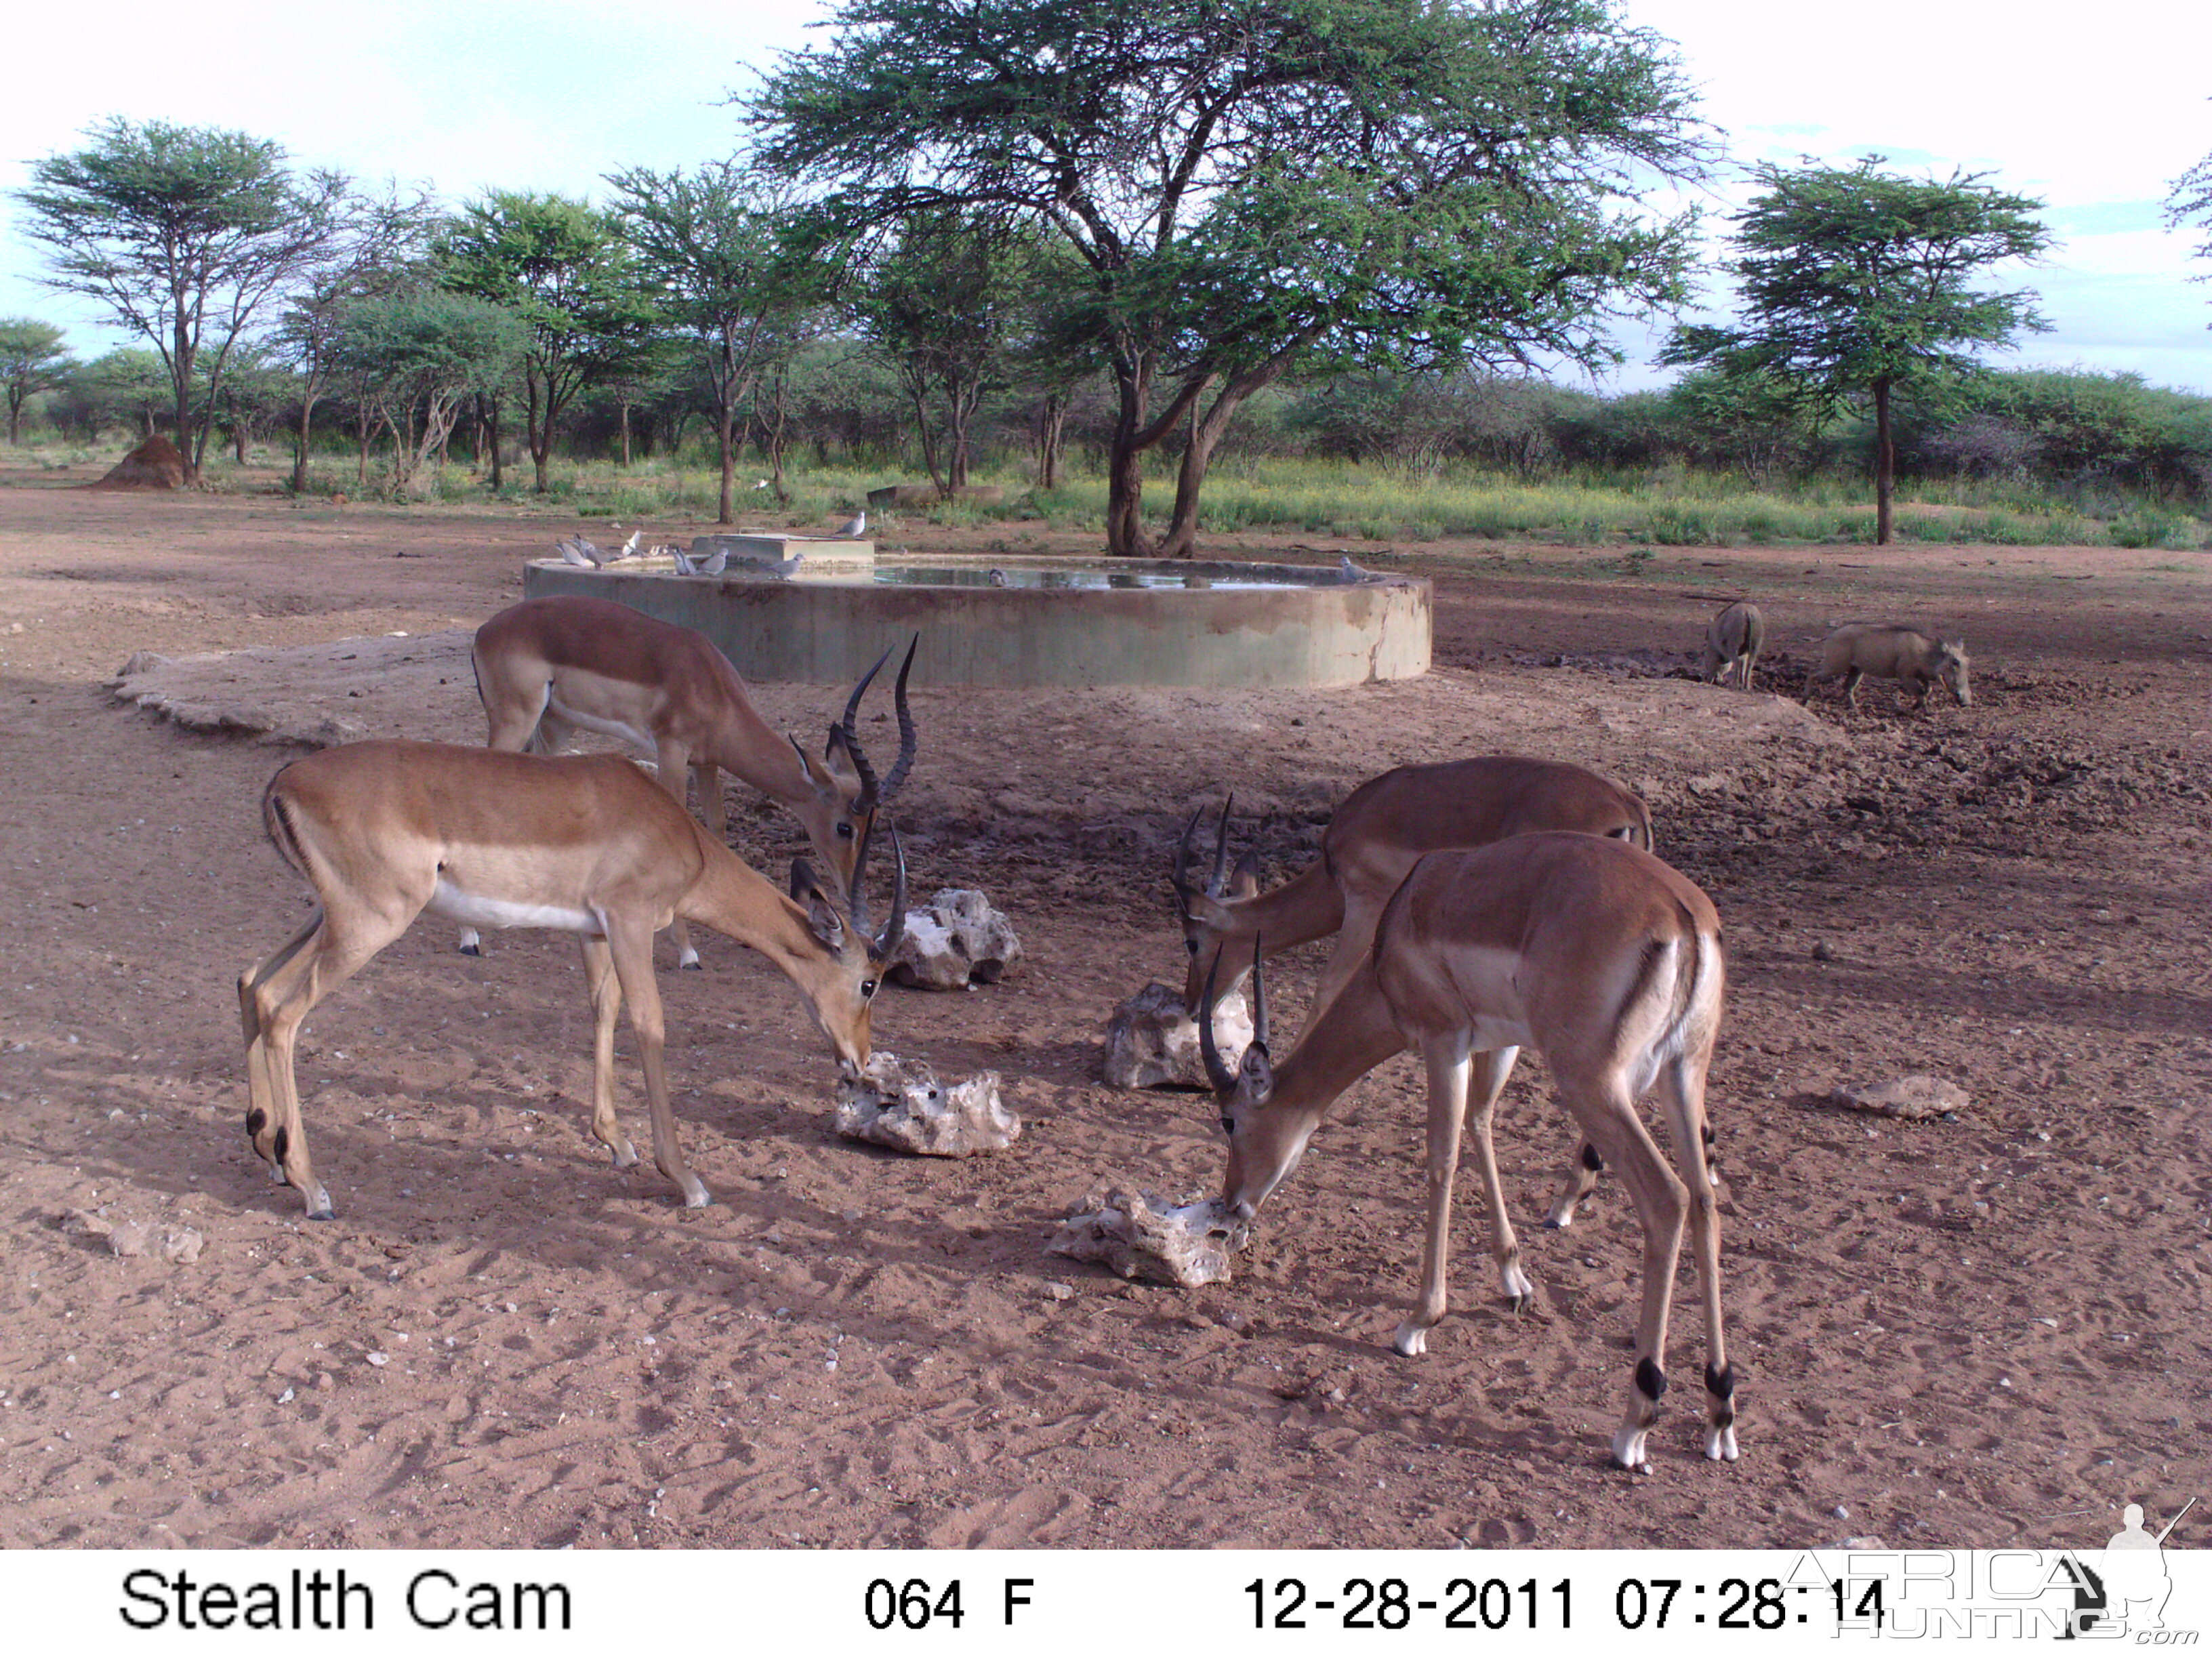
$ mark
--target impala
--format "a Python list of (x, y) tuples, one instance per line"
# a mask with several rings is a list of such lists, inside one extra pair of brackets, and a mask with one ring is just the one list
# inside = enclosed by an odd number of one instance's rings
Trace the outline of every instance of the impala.
[[(860, 699), (890, 652), (857, 684), (817, 763), (793, 738), (780, 737), (753, 708), (742, 678), (706, 636), (605, 599), (558, 596), (526, 600), (489, 619), (474, 635), (473, 665), (493, 750), (553, 752), (580, 729), (622, 738), (654, 755), (661, 783), (681, 805), (688, 767), (697, 775), (699, 814), (719, 841), (726, 823), (720, 773), (728, 771), (788, 808), (799, 820), (833, 882), (848, 890), (859, 848), (873, 813), (895, 798), (915, 758), (916, 739), (906, 693), (917, 636), (897, 676), (894, 698), (902, 739), (898, 759), (879, 787), (854, 725)], [(681, 967), (697, 969), (700, 960), (680, 920), (672, 933)], [(460, 949), (475, 955), (481, 945), (473, 928), (464, 932)]]
[[(1221, 1204), (1245, 1224), (1291, 1173), (1336, 1098), (1375, 1065), (1408, 1047), (1419, 1051), (1428, 1073), (1426, 1217), (1420, 1297), (1393, 1339), (1399, 1353), (1417, 1357), (1445, 1310), (1449, 1213), (1462, 1126), (1470, 1121), (1492, 1226), (1492, 1251), (1504, 1292), (1517, 1311), (1532, 1296), (1505, 1207), (1491, 1136), (1492, 1110), (1522, 1046), (1536, 1047), (1582, 1132), (1623, 1175), (1644, 1229), (1643, 1293), (1627, 1411), (1611, 1443), (1615, 1461), (1632, 1470), (1647, 1466), (1646, 1439), (1665, 1386), (1666, 1327), (1686, 1212), (1703, 1291), (1708, 1348), (1706, 1456), (1735, 1460), (1734, 1373), (1725, 1354), (1719, 1296), (1719, 1230), (1705, 1083), (1722, 1010), (1724, 975), (1718, 917), (1697, 885), (1641, 848), (1581, 834), (1544, 833), (1423, 857), (1384, 910), (1370, 953), (1317, 1011), (1279, 1066), (1267, 1052), (1262, 972), (1255, 952), (1255, 1039), (1233, 1071), (1220, 1055), (1208, 1020), (1199, 1029), (1231, 1144)], [(1636, 1113), (1637, 1098), (1655, 1089), (1664, 1104), (1677, 1176)]]
[[(1228, 862), (1229, 805), (1223, 808), (1211, 875), (1202, 889), (1193, 880), (1189, 855), (1194, 812), (1179, 844), (1172, 879), (1188, 953), (1185, 1007), (1203, 1025), (1214, 1002), (1203, 977), (1218, 958), (1235, 966), (1223, 996), (1243, 983), (1245, 962), (1262, 939), (1269, 955), (1334, 934), (1334, 948), (1316, 990), (1318, 1009), (1364, 958), (1381, 913), (1419, 857), (1435, 850), (1479, 847), (1533, 830), (1576, 830), (1619, 839), (1650, 851), (1652, 840), (1648, 807), (1637, 794), (1577, 765), (1526, 757), (1490, 757), (1395, 769), (1360, 785), (1337, 809), (1324, 836), (1321, 857), (1290, 881), (1263, 893), (1257, 889), (1256, 862), (1249, 854), (1231, 872)], [(1546, 1225), (1566, 1227), (1602, 1168), (1599, 1155), (1586, 1141), (1577, 1150)]]
[(313, 1006), (402, 934), (424, 909), (476, 926), (551, 927), (579, 934), (594, 1019), (593, 1132), (623, 1168), (638, 1161), (616, 1117), (612, 1081), (614, 1024), (627, 994), (649, 1099), (655, 1164), (693, 1208), (708, 1202), (708, 1190), (683, 1162), (663, 1066), (664, 1015), (652, 968), (652, 935), (676, 918), (696, 920), (763, 953), (793, 981), (843, 1068), (857, 1068), (871, 1054), (871, 1000), (903, 927), (907, 878), (896, 828), (890, 830), (896, 866), (890, 914), (879, 935), (870, 935), (864, 898), (867, 834), (865, 830), (845, 910), (796, 862), (789, 897), (741, 861), (629, 759), (619, 755), (549, 757), (440, 744), (374, 740), (321, 751), (280, 769), (264, 793), (263, 823), (280, 854), (315, 890), (317, 909), (292, 938), (238, 980), (250, 1099), (246, 1124), (256, 1153), (305, 1199), (309, 1219), (331, 1219), (331, 1199), (312, 1170), (295, 1076), (295, 1036)]

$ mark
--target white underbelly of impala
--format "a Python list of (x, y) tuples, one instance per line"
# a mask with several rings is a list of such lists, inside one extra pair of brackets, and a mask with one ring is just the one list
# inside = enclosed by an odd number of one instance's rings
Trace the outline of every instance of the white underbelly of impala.
[(471, 927), (552, 928), (596, 937), (602, 936), (604, 931), (599, 918), (592, 912), (575, 907), (521, 902), (468, 893), (441, 878), (428, 907), (434, 914)]

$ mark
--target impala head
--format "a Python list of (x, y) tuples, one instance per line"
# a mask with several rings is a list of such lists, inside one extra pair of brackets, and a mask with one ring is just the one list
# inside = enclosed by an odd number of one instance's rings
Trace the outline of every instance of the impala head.
[[(1184, 1007), (1193, 1019), (1201, 1019), (1215, 1005), (1212, 968), (1224, 950), (1242, 945), (1234, 903), (1259, 892), (1257, 855), (1248, 853), (1231, 870), (1227, 848), (1233, 793), (1224, 801), (1215, 840), (1212, 868), (1202, 886), (1194, 878), (1192, 868), (1193, 839), (1205, 809), (1194, 811), (1178, 842), (1171, 881), (1188, 953)], [(1243, 976), (1240, 970), (1218, 992), (1224, 995), (1234, 990)]]
[(915, 635), (895, 683), (894, 701), (901, 741), (899, 755), (889, 775), (879, 781), (858, 737), (855, 721), (861, 699), (895, 647), (888, 648), (853, 690), (841, 719), (831, 725), (820, 760), (811, 757), (795, 737), (789, 739), (803, 771), (816, 790), (813, 809), (800, 812), (811, 842), (830, 864), (832, 876), (845, 891), (853, 891), (866, 835), (878, 811), (896, 799), (916, 755), (917, 738), (908, 701), (908, 680), (920, 637)]
[(1950, 689), (1959, 707), (1971, 706), (1970, 665), (1965, 641), (1961, 639), (1956, 641), (1939, 641), (1931, 668)]
[(854, 1073), (872, 1053), (872, 1003), (904, 935), (908, 895), (907, 868), (896, 823), (888, 826), (896, 861), (890, 913), (879, 928), (872, 928), (866, 893), (866, 861), (872, 823), (862, 834), (848, 904), (842, 909), (836, 897), (823, 889), (803, 859), (793, 860), (790, 897), (807, 912), (807, 929), (834, 960), (834, 966), (806, 998), (811, 1014), (838, 1058), (841, 1073)]
[[(1276, 1187), (1293, 1171), (1318, 1121), (1297, 1121), (1265, 1109), (1274, 1093), (1275, 1076), (1268, 1049), (1269, 1034), (1261, 944), (1255, 939), (1252, 960), (1254, 1039), (1232, 1070), (1217, 1047), (1211, 1013), (1199, 1019), (1201, 1054), (1219, 1107), (1221, 1124), (1231, 1142), (1221, 1203), (1240, 1222), (1249, 1222)], [(1212, 1007), (1219, 965), (1218, 954), (1208, 968), (1204, 989), (1206, 1007)]]

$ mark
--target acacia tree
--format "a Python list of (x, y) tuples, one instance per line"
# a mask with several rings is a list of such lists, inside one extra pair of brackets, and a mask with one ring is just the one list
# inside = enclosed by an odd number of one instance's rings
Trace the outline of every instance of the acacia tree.
[[(1680, 294), (1688, 220), (1654, 220), (1637, 202), (1655, 178), (1696, 174), (1711, 156), (1677, 65), (1657, 37), (1624, 24), (1607, 0), (843, 0), (830, 46), (790, 55), (745, 107), (765, 163), (827, 189), (829, 206), (850, 225), (871, 226), (926, 212), (984, 207), (1050, 229), (1078, 252), (1085, 272), (1084, 331), (1110, 367), (1118, 400), (1109, 457), (1109, 549), (1118, 554), (1191, 551), (1200, 492), (1212, 453), (1244, 401), (1296, 367), (1510, 362), (1540, 352), (1590, 365), (1614, 360), (1598, 328), (1607, 308), (1670, 302)], [(1157, 548), (1141, 518), (1142, 470), (1146, 452), (1187, 431), (1173, 520)]]
[(29, 397), (61, 386), (79, 366), (63, 344), (64, 334), (60, 329), (32, 318), (0, 318), (0, 388), (4, 388), (8, 413), (8, 441), (11, 447), (20, 443), (20, 414)]
[(1990, 265), (2038, 257), (2051, 239), (2035, 215), (2042, 202), (1986, 186), (1984, 175), (1955, 172), (1948, 180), (1918, 180), (1880, 172), (1886, 157), (1869, 156), (1852, 167), (1759, 166), (1755, 175), (1765, 188), (1735, 219), (1738, 257), (1724, 267), (1740, 285), (1743, 322), (1735, 329), (1700, 325), (1677, 329), (1661, 356), (1666, 364), (1709, 364), (1736, 375), (1776, 377), (1802, 389), (1824, 410), (1856, 395), (1871, 398), (1876, 425), (1877, 544), (1890, 542), (1894, 471), (1892, 398), (1905, 386), (1930, 388), (1972, 369), (1979, 347), (2008, 345), (2017, 331), (2049, 326), (2033, 309), (2033, 291), (1987, 292), (1972, 285)]
[(926, 468), (940, 492), (957, 491), (968, 483), (971, 427), (985, 395), (1004, 384), (1015, 313), (1023, 297), (1017, 270), (1022, 249), (1004, 224), (945, 210), (914, 216), (900, 225), (896, 240), (859, 273), (848, 293), (847, 305), (861, 333), (894, 373), (915, 411)]
[(506, 376), (527, 346), (525, 324), (507, 309), (470, 295), (430, 290), (398, 293), (356, 301), (342, 312), (330, 355), (332, 368), (354, 378), (360, 392), (392, 438), (392, 485), (394, 495), (404, 495), (416, 473), (447, 441), (470, 395)]
[(794, 317), (821, 301), (827, 289), (826, 268), (798, 233), (794, 205), (787, 198), (761, 186), (732, 163), (715, 161), (689, 173), (636, 168), (607, 177), (617, 195), (612, 207), (653, 293), (654, 307), (670, 325), (690, 336), (699, 349), (714, 410), (720, 463), (717, 522), (732, 523), (738, 412), (753, 396), (771, 355), (789, 336)]
[(629, 363), (647, 339), (653, 316), (616, 221), (580, 200), (557, 194), (495, 191), (465, 208), (436, 240), (444, 286), (506, 307), (520, 317), (530, 332), (522, 367), (526, 406), (526, 434), (538, 493), (545, 492), (553, 435), (560, 417), (584, 386)]
[(388, 184), (380, 195), (359, 197), (347, 203), (328, 244), (295, 286), (274, 333), (272, 347), (297, 375), (293, 410), (296, 419), (291, 489), (296, 495), (307, 489), (308, 451), (315, 409), (329, 389), (332, 373), (331, 350), (346, 309), (362, 300), (392, 294), (418, 279), (435, 220), (435, 200), (425, 187), (403, 194), (397, 184)]
[(124, 327), (150, 340), (169, 373), (177, 441), (191, 479), (198, 476), (214, 405), (230, 355), (258, 315), (320, 256), (334, 230), (350, 185), (343, 173), (317, 169), (295, 179), (281, 145), (235, 131), (116, 118), (93, 129), (87, 149), (33, 163), (33, 186), (15, 194), (26, 210), (25, 233), (48, 249), (47, 288), (96, 301)]

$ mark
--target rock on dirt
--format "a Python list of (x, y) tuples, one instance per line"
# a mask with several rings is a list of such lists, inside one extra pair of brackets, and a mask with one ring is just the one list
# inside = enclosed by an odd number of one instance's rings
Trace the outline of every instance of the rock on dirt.
[(905, 930), (886, 976), (896, 983), (927, 990), (955, 990), (974, 983), (994, 983), (1019, 962), (1023, 948), (1009, 921), (979, 890), (948, 889), (938, 891), (927, 906), (908, 911)]
[[(1156, 981), (1115, 1007), (1106, 1030), (1103, 1079), (1111, 1086), (1129, 1089), (1169, 1086), (1209, 1090), (1196, 1023), (1185, 1012), (1181, 994)], [(1242, 991), (1219, 1000), (1215, 1007), (1215, 1040), (1224, 1058), (1240, 1056), (1253, 1039), (1253, 1027)]]
[(1248, 1231), (1212, 1199), (1176, 1206), (1151, 1194), (1115, 1188), (1099, 1206), (1066, 1219), (1047, 1247), (1051, 1253), (1082, 1261), (1097, 1261), (1121, 1276), (1190, 1289), (1231, 1279), (1233, 1255), (1244, 1243)]
[(923, 1156), (963, 1158), (1006, 1148), (1019, 1137), (1021, 1119), (1000, 1100), (999, 1074), (988, 1071), (958, 1085), (943, 1085), (925, 1061), (907, 1062), (878, 1049), (857, 1078), (841, 1082), (836, 1095), (835, 1127), (841, 1135)]
[(1963, 1114), (1970, 1100), (1966, 1090), (1953, 1082), (1928, 1074), (1910, 1074), (1875, 1086), (1862, 1088), (1838, 1087), (1830, 1097), (1832, 1104), (1891, 1117), (1909, 1120), (1925, 1120)]

